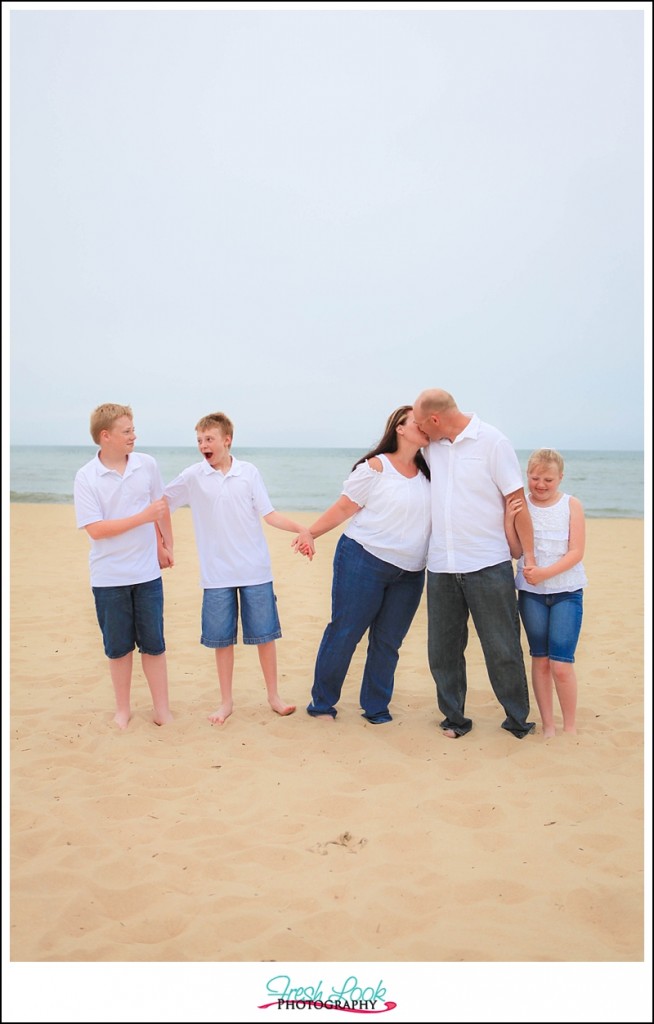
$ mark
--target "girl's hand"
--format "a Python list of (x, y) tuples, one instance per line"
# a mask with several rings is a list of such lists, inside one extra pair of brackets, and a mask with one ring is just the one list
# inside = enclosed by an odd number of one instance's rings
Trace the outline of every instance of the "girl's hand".
[(518, 513), (524, 508), (524, 502), (519, 498), (515, 497), (506, 502), (506, 516), (512, 521)]
[(534, 565), (532, 566), (524, 566), (523, 573), (526, 581), (531, 585), (535, 586), (545, 581), (548, 577), (546, 569)]

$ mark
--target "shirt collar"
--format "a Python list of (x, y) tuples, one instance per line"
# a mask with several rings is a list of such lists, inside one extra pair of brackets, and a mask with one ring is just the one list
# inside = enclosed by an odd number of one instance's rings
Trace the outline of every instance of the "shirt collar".
[(452, 443), (449, 438), (442, 438), (438, 443), (443, 445), (456, 444), (468, 439), (477, 439), (481, 422), (479, 416), (475, 413), (470, 414), (466, 413), (465, 415), (470, 415), (471, 419), (466, 426), (455, 438)]
[[(228, 472), (224, 474), (224, 478), (240, 475), (241, 471), (242, 463), (232, 455), (232, 463)], [(221, 471), (214, 470), (206, 460), (203, 460), (204, 471), (206, 475), (214, 474)]]
[[(140, 462), (137, 452), (130, 452), (127, 456), (127, 462), (125, 472), (119, 475), (124, 476), (129, 475), (139, 468)], [(95, 464), (98, 475), (105, 475), (109, 473), (115, 473), (119, 471), (105, 465), (100, 458), (100, 450), (96, 454)]]

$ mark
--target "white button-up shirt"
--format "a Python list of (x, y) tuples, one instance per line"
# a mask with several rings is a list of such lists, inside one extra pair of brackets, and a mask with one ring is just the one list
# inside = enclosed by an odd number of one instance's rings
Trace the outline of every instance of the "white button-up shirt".
[(432, 529), (427, 566), (430, 572), (464, 573), (476, 571), (509, 560), (511, 556), (504, 529), (504, 496), (523, 487), (521, 468), (516, 454), (510, 442), (502, 433), (473, 414), (466, 428), (451, 442), (447, 439), (431, 442), (426, 453), (431, 472)]

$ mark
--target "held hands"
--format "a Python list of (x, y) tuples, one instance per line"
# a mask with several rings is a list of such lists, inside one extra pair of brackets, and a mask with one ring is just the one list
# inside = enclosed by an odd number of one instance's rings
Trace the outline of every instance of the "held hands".
[(173, 550), (168, 549), (160, 536), (158, 536), (157, 551), (158, 560), (160, 568), (163, 569), (169, 568), (174, 566)]
[(174, 559), (172, 553), (163, 545), (158, 548), (158, 559), (160, 568), (163, 569), (169, 568), (174, 566)]
[(519, 498), (511, 498), (506, 504), (505, 515), (509, 521), (513, 521), (515, 517), (524, 507), (524, 502)]
[(304, 528), (292, 542), (291, 546), (295, 551), (300, 553), (305, 556), (311, 561), (315, 552), (315, 544), (314, 539), (309, 530)]

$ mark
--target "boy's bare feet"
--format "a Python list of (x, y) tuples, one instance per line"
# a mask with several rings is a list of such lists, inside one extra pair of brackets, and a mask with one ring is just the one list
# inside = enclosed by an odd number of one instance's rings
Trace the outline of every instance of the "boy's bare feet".
[(296, 705), (286, 705), (279, 696), (269, 699), (269, 703), (272, 709), (281, 716), (286, 716), (294, 713), (296, 709)]
[(208, 716), (208, 720), (213, 724), (218, 724), (222, 725), (232, 713), (233, 707), (232, 702), (228, 703), (223, 703), (218, 709)]
[(116, 712), (113, 721), (117, 724), (120, 729), (126, 729), (130, 720), (131, 716), (131, 712)]

